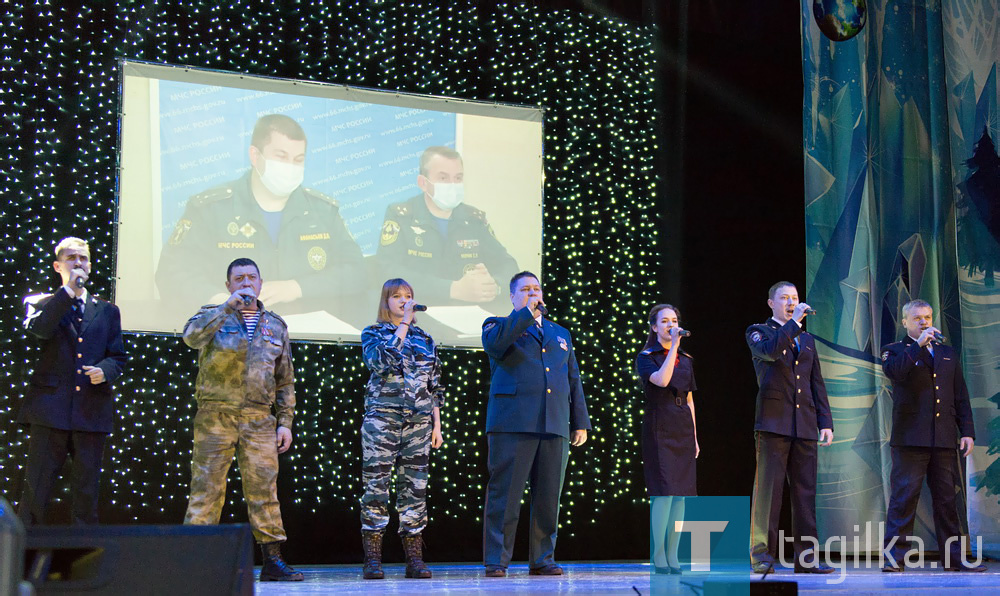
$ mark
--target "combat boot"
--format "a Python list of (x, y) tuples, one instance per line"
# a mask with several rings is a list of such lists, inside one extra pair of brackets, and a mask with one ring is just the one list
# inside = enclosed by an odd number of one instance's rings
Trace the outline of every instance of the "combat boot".
[(412, 535), (401, 535), (406, 558), (406, 563), (405, 578), (413, 578), (426, 579), (432, 577), (432, 573), (425, 563), (422, 558), (422, 546), (423, 540), (420, 534)]
[(363, 579), (384, 579), (384, 573), (381, 566), (382, 560), (382, 532), (368, 531), (362, 531), (362, 537), (364, 553)]
[(259, 577), (260, 581), (302, 581), (304, 578), (302, 573), (295, 570), (283, 560), (280, 550), (281, 542), (273, 542), (269, 543), (261, 543), (261, 548), (263, 556), (263, 565)]

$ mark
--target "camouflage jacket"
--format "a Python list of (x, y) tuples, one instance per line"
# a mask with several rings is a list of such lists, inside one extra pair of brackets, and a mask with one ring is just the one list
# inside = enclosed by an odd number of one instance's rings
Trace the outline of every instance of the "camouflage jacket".
[(405, 340), (401, 341), (395, 334), (397, 326), (390, 323), (379, 323), (363, 329), (362, 338), (363, 356), (365, 363), (372, 372), (366, 390), (365, 409), (405, 409), (429, 414), (434, 407), (440, 407), (444, 400), (444, 391), (440, 384), (440, 362), (433, 339), (419, 327), (411, 324)]
[(275, 405), (277, 425), (291, 428), (295, 408), (294, 377), (287, 326), (279, 316), (267, 310), (258, 302), (261, 314), (253, 339), (247, 337), (247, 330), (240, 313), (223, 304), (203, 306), (184, 326), (183, 339), (188, 346), (199, 350), (199, 371), (196, 383), (196, 399), (200, 407), (225, 410), (234, 409), (255, 409), (268, 410)]

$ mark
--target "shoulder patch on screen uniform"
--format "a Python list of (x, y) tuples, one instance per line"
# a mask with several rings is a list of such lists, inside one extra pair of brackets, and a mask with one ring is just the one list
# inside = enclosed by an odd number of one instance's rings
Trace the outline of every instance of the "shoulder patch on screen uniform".
[(182, 218), (178, 221), (172, 234), (168, 240), (168, 245), (179, 245), (192, 226), (192, 220)]
[(386, 246), (394, 243), (398, 238), (400, 227), (398, 223), (392, 220), (387, 220), (383, 223), (380, 240), (381, 245)]
[(755, 331), (751, 334), (750, 339), (754, 342), (760, 342), (763, 336), (759, 331)]
[(308, 197), (318, 199), (330, 204), (335, 207), (339, 208), (339, 202), (335, 199), (313, 188), (303, 187), (303, 191)]
[(492, 321), (488, 321), (483, 324), (483, 331), (488, 331), (494, 327), (496, 326), (496, 322)]
[(883, 362), (887, 361), (888, 358), (890, 354), (890, 350), (886, 350), (882, 353), (881, 358)]
[(221, 186), (210, 189), (198, 194), (194, 195), (190, 200), (192, 204), (201, 206), (232, 197), (234, 192), (233, 187), (229, 186)]

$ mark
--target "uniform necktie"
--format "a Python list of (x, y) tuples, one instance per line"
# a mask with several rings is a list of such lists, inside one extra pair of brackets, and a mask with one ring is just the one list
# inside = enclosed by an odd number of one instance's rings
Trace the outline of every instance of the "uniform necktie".
[(78, 335), (81, 332), (83, 311), (83, 301), (79, 298), (75, 298), (73, 302), (73, 306), (72, 323)]

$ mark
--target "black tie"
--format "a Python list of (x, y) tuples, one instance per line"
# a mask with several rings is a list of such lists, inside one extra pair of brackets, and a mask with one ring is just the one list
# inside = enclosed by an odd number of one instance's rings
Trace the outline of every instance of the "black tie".
[(80, 334), (82, 326), (83, 302), (81, 298), (75, 298), (74, 301), (73, 306), (72, 323), (78, 335)]

